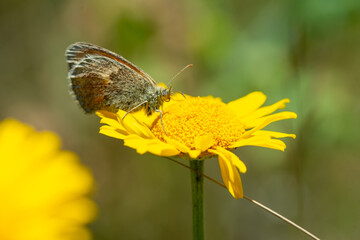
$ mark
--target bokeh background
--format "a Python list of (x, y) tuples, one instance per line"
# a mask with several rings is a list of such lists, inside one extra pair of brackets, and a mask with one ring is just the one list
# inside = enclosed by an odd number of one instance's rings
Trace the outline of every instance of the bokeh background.
[[(192, 1), (138, 0), (133, 1), (57, 0), (1, 0), (0, 8), (0, 118), (13, 117), (34, 126), (39, 130), (53, 130), (62, 137), (64, 148), (76, 152), (93, 173), (97, 183), (93, 196), (99, 208), (98, 219), (89, 226), (95, 239), (191, 239), (191, 215), (190, 176), (187, 170), (165, 159), (147, 154), (140, 156), (132, 149), (124, 147), (121, 141), (98, 134), (100, 125), (97, 116), (85, 115), (73, 100), (68, 91), (67, 69), (64, 53), (67, 46), (77, 41), (90, 42), (115, 51), (142, 68), (157, 81), (166, 83), (178, 70), (193, 62), (194, 67), (185, 71), (174, 83), (175, 89), (191, 95), (214, 95), (228, 102), (255, 90), (262, 91), (268, 96), (267, 105), (284, 98), (292, 99), (286, 110), (298, 113), (298, 119), (274, 123), (271, 129), (297, 134), (297, 140), (286, 139), (287, 147), (285, 153), (256, 147), (245, 147), (234, 151), (248, 165), (248, 172), (242, 176), (245, 194), (274, 209), (324, 239), (359, 239), (360, 235), (360, 138), (360, 66), (360, 0), (287, 0), (272, 1), (196, 0)], [(210, 182), (205, 181), (205, 233), (207, 239), (305, 239), (306, 236), (244, 200), (234, 200), (227, 191)], [(217, 159), (208, 159), (205, 165), (206, 174), (221, 180)]]

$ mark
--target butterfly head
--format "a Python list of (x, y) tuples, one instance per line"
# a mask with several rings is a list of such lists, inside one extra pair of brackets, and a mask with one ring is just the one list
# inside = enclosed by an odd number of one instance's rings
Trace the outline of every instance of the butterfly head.
[(168, 87), (170, 88), (162, 88), (160, 91), (160, 97), (162, 102), (169, 102), (172, 94), (172, 87)]

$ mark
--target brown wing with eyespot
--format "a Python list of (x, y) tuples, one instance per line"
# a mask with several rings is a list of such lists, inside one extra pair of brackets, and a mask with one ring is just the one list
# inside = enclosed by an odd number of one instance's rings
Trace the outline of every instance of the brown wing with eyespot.
[(87, 43), (76, 43), (68, 47), (66, 54), (67, 60), (69, 67), (69, 77), (72, 91), (82, 108), (89, 113), (98, 110), (106, 110), (114, 112), (118, 109), (128, 111), (140, 103), (146, 101), (147, 94), (152, 94), (155, 90), (156, 84), (154, 80), (147, 74), (139, 68), (120, 56), (106, 49)]

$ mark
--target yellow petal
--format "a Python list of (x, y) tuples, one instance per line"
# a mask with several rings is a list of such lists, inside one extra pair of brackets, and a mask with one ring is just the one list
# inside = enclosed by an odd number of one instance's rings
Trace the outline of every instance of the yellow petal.
[(254, 136), (261, 135), (265, 135), (269, 136), (273, 138), (281, 138), (290, 137), (294, 139), (296, 138), (296, 135), (294, 134), (290, 134), (278, 132), (272, 131), (263, 130), (259, 130), (253, 133)]
[(127, 131), (118, 120), (118, 115), (114, 113), (103, 110), (98, 110), (100, 111), (96, 111), (96, 115), (100, 117), (101, 117), (100, 123), (106, 124), (122, 131), (127, 132)]
[(214, 140), (212, 135), (210, 134), (206, 135), (200, 136), (195, 136), (194, 141), (195, 148), (202, 151), (206, 151), (208, 149), (214, 144)]
[(168, 143), (174, 146), (180, 151), (184, 153), (188, 153), (191, 149), (184, 144), (176, 140), (166, 136), (164, 136), (165, 139), (167, 143)]
[(285, 107), (286, 103), (287, 103), (291, 101), (288, 99), (285, 99), (281, 100), (276, 103), (269, 106), (263, 107), (258, 109), (252, 113), (244, 117), (243, 120), (244, 122), (248, 122), (259, 118), (272, 113), (278, 109), (281, 109)]
[(84, 198), (80, 198), (72, 201), (69, 201), (62, 205), (62, 207), (61, 212), (57, 212), (57, 217), (68, 218), (75, 220), (80, 223), (86, 224), (89, 220), (93, 220), (94, 219), (96, 215), (97, 209), (96, 205), (91, 201), (88, 199)]
[(130, 114), (125, 116), (126, 117), (124, 119), (123, 116), (125, 115), (120, 114), (119, 116), (118, 114), (118, 121), (121, 122), (124, 127), (129, 133), (130, 134), (135, 134), (140, 136), (144, 138), (149, 138), (147, 139), (155, 138), (154, 134), (153, 134), (147, 126), (140, 122)]
[(163, 142), (157, 139), (152, 139), (148, 146), (149, 146), (149, 152), (155, 155), (162, 156), (174, 156), (180, 154), (180, 151), (173, 146), (169, 144)]
[(134, 134), (131, 134), (124, 139), (124, 145), (132, 148), (136, 150), (138, 154), (143, 154), (147, 152), (148, 152), (148, 142), (150, 141), (149, 139), (145, 139)]
[(251, 136), (247, 138), (243, 138), (235, 142), (231, 145), (230, 144), (230, 148), (236, 148), (244, 146), (250, 146), (254, 145), (254, 143), (261, 141), (265, 141), (269, 139), (272, 139), (268, 136), (264, 135), (260, 135), (258, 136)]
[(170, 138), (166, 136), (165, 137), (166, 142), (175, 147), (181, 152), (188, 154), (191, 158), (195, 159), (201, 154), (201, 150), (192, 150), (184, 144), (174, 139)]
[(269, 148), (277, 150), (284, 151), (286, 147), (285, 143), (282, 141), (278, 139), (268, 139), (268, 140), (256, 143), (254, 146), (257, 146)]
[(265, 127), (269, 124), (273, 122), (286, 119), (297, 118), (297, 116), (295, 113), (291, 112), (284, 111), (279, 113), (273, 114), (269, 116), (263, 117), (250, 122), (248, 122), (246, 123), (246, 127), (247, 129), (252, 127), (254, 128), (250, 130), (245, 132), (245, 133), (242, 137), (246, 138), (247, 137), (254, 133), (254, 132), (259, 130)]
[(286, 147), (285, 143), (282, 141), (278, 139), (273, 139), (269, 136), (263, 135), (259, 135), (261, 136), (255, 136), (235, 142), (232, 146), (229, 147), (234, 148), (245, 146), (257, 146), (270, 148), (283, 151)]
[(123, 131), (112, 126), (103, 125), (105, 126), (101, 126), (100, 129), (99, 133), (103, 134), (107, 136), (116, 138), (120, 139), (124, 139), (127, 135), (129, 135), (127, 131)]
[[(4, 197), (1, 199), (0, 230), (1, 239), (59, 239), (63, 236), (72, 236), (76, 239), (90, 239), (77, 237), (90, 236), (88, 232), (83, 225), (93, 219), (96, 213), (96, 206), (86, 196), (92, 189), (94, 183), (91, 174), (86, 167), (80, 164), (78, 159), (74, 153), (60, 150), (60, 139), (52, 132), (37, 132), (32, 128), (15, 120), (6, 120), (0, 123), (0, 151), (4, 160), (0, 169), (0, 188)], [(11, 148), (6, 143), (15, 145)]]
[[(234, 171), (230, 171), (233, 167), (232, 163), (231, 158), (227, 158), (227, 156), (216, 150), (210, 149), (209, 148), (209, 152), (214, 154), (218, 155), (219, 159), (226, 160), (221, 162), (222, 168), (222, 169), (226, 170), (224, 169), (228, 170), (224, 172), (226, 172), (226, 177), (228, 181), (233, 182), (234, 182), (235, 178), (235, 174)], [(219, 163), (220, 165), (220, 160)], [(224, 175), (223, 178), (224, 180)], [(224, 182), (225, 184), (225, 179)]]
[(109, 118), (115, 120), (117, 120), (117, 115), (118, 114), (114, 113), (104, 110), (98, 110), (97, 112), (96, 110), (96, 115), (100, 117), (101, 118)]
[(190, 150), (189, 152), (188, 150), (188, 155), (193, 159), (199, 158), (197, 157), (201, 154), (201, 150)]
[[(34, 133), (34, 130), (30, 127), (21, 123), (16, 120), (12, 119), (6, 119), (1, 122), (0, 123), (0, 152), (3, 153), (11, 153), (11, 152), (15, 153), (19, 153), (19, 149), (21, 149), (24, 140), (30, 135)], [(11, 156), (3, 156), (5, 160), (7, 158), (11, 159)]]
[(41, 132), (37, 133), (35, 131), (22, 143), (27, 145), (26, 146), (23, 150), (27, 149), (27, 152), (32, 152), (31, 156), (28, 156), (26, 161), (28, 162), (32, 162), (33, 165), (34, 163), (34, 159), (36, 159), (42, 162), (38, 162), (40, 165), (43, 162), (46, 162), (48, 157), (52, 156), (53, 152), (57, 151), (60, 147), (61, 143), (60, 140), (57, 135), (51, 132)]
[(216, 150), (219, 153), (223, 154), (225, 158), (230, 159), (232, 164), (236, 166), (239, 170), (242, 173), (246, 173), (247, 169), (246, 165), (233, 153), (230, 151), (226, 150), (226, 149), (221, 147), (217, 147)]
[(174, 156), (179, 154), (180, 152), (173, 146), (169, 144), (159, 141), (161, 140), (155, 139), (145, 139), (137, 135), (132, 134), (132, 135), (127, 136), (124, 140), (124, 145), (132, 148), (136, 149), (139, 154), (143, 154), (147, 152), (149, 152), (155, 155), (162, 156)]
[(103, 118), (99, 121), (101, 122), (99, 123), (106, 124), (115, 128), (118, 129), (125, 131), (127, 130), (122, 126), (122, 123), (121, 125), (117, 119), (114, 119), (116, 120), (109, 118)]
[(266, 94), (265, 96), (262, 92), (256, 91), (234, 101), (228, 103), (228, 107), (230, 107), (233, 111), (237, 113), (237, 115), (241, 117), (247, 115), (251, 113), (263, 105), (266, 99)]
[(139, 122), (145, 125), (149, 128), (150, 128), (157, 119), (158, 118), (160, 117), (160, 113), (158, 113), (154, 112), (152, 115), (148, 116), (145, 111), (145, 109), (135, 112), (131, 113), (128, 113), (132, 116)]
[(222, 152), (217, 151), (218, 149), (217, 150), (211, 150), (211, 152), (218, 155), (220, 159), (218, 159), (222, 177), (225, 185), (231, 194), (235, 199), (242, 198), (243, 198), (243, 189), (241, 180), (240, 175), (235, 165), (232, 164), (232, 157), (228, 158), (230, 156), (227, 154), (222, 154), (223, 150), (219, 150)]
[[(219, 164), (221, 171), (221, 173), (224, 183), (233, 197), (236, 199), (243, 198), (243, 189), (241, 180), (240, 175), (234, 167), (230, 169), (226, 169), (226, 166), (222, 164), (226, 160), (219, 158)], [(232, 172), (234, 172), (235, 176), (235, 180), (233, 182), (228, 180), (227, 175), (229, 171)]]

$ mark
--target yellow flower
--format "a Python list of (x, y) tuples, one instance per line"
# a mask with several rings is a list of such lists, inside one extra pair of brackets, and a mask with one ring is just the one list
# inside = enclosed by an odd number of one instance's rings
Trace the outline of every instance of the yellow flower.
[(167, 136), (161, 125), (161, 120), (158, 114), (154, 114), (149, 117), (142, 111), (130, 114), (122, 120), (125, 112), (120, 109), (116, 114), (105, 111), (98, 111), (97, 115), (102, 118), (101, 123), (108, 124), (100, 127), (100, 133), (119, 139), (123, 139), (126, 146), (136, 149), (139, 154), (150, 153), (161, 156), (182, 156), (194, 159), (201, 159), (212, 156), (217, 155), (223, 180), (232, 196), (237, 199), (243, 197), (243, 190), (239, 172), (246, 173), (246, 165), (230, 150), (240, 147), (250, 145), (270, 148), (284, 151), (286, 144), (277, 138), (290, 137), (295, 138), (295, 135), (271, 131), (261, 130), (274, 121), (298, 117), (295, 113), (287, 111), (271, 114), (278, 109), (284, 108), (289, 99), (284, 99), (270, 106), (262, 107), (267, 97), (261, 92), (253, 92), (246, 96), (226, 104), (222, 102), (220, 98), (208, 97), (194, 97), (188, 96), (184, 97), (176, 93), (169, 102), (163, 104), (163, 121)]
[(0, 160), (1, 164), (0, 171), (0, 240), (87, 240), (91, 238), (89, 231), (83, 226), (94, 218), (96, 210), (95, 204), (87, 197), (93, 186), (93, 178), (88, 169), (79, 163), (77, 156), (73, 153), (60, 150), (60, 139), (52, 132), (37, 132), (30, 127), (12, 119), (6, 119), (0, 123)]

